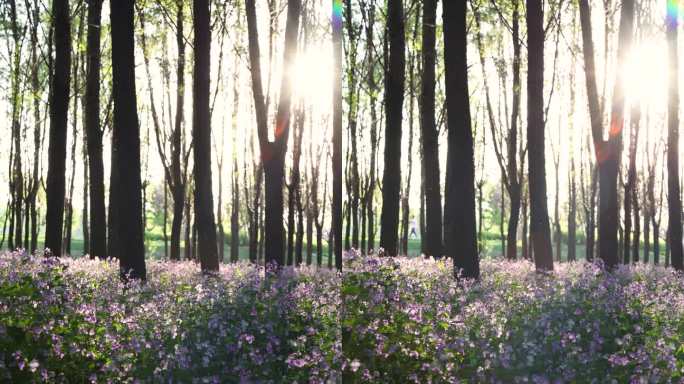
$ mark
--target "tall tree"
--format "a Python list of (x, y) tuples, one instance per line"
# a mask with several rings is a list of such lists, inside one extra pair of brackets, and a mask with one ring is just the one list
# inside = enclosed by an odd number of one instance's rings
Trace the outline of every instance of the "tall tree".
[(684, 266), (684, 260), (682, 240), (682, 206), (680, 190), (679, 159), (679, 109), (680, 105), (679, 88), (678, 30), (679, 16), (679, 2), (674, 0), (667, 0), (666, 32), (667, 37), (669, 61), (668, 76), (668, 146), (667, 150), (669, 221), (668, 226), (668, 239), (670, 247), (672, 266), (677, 270), (682, 270)]
[(384, 157), (383, 186), (382, 190), (383, 202), (381, 214), (381, 233), (380, 246), (384, 248), (386, 256), (397, 256), (401, 170), (401, 146), (403, 111), (405, 70), (405, 41), (403, 0), (388, 0), (387, 19), (387, 32), (389, 47), (389, 53), (385, 78), (385, 120), (386, 124)]
[(445, 82), (448, 140), (444, 219), (445, 256), (453, 258), (454, 264), (454, 274), (469, 278), (479, 278), (479, 258), (477, 248), (477, 238), (475, 204), (475, 179), (474, 146), (471, 123), (468, 85), (466, 13), (468, 4), (464, 1), (445, 1), (443, 7)]
[(55, 49), (54, 70), (52, 77), (49, 108), (50, 108), (50, 124), (49, 139), (47, 184), (46, 188), (47, 208), (45, 240), (45, 248), (49, 249), (53, 255), (59, 256), (62, 249), (62, 238), (64, 212), (67, 130), (71, 57), (70, 47), (71, 41), (69, 11), (69, 0), (53, 0), (52, 6), (53, 30)]
[(349, 215), (352, 220), (346, 224), (351, 230), (351, 247), (359, 249), (359, 205), (360, 181), (358, 155), (358, 115), (359, 93), (357, 71), (358, 73), (357, 61), (359, 28), (355, 24), (352, 9), (352, 0), (345, 0), (345, 6), (347, 11), (344, 16), (347, 42), (346, 47), (346, 55), (347, 63), (346, 67), (347, 87), (347, 96), (350, 152), (349, 155), (349, 170), (348, 175), (349, 179), (347, 192), (349, 196), (349, 200), (347, 204)]
[(439, 257), (442, 253), (442, 211), (440, 187), (440, 176), (438, 134), (435, 122), (435, 98), (436, 16), (437, 0), (424, 0), (423, 5), (424, 9), (422, 19), (422, 67), (421, 96), (420, 100), (421, 106), (421, 116), (422, 168), (425, 174), (426, 228), (425, 250), (427, 255)]
[(194, 30), (194, 65), (193, 88), (193, 126), (194, 164), (194, 185), (195, 217), (198, 233), (198, 254), (203, 272), (219, 271), (219, 264), (217, 250), (216, 230), (213, 205), (211, 159), (211, 119), (209, 99), (210, 87), (210, 52), (211, 40), (209, 0), (193, 0)]
[(266, 106), (264, 98), (261, 76), (260, 53), (256, 18), (256, 11), (255, 0), (245, 0), (247, 18), (250, 67), (252, 80), (252, 88), (254, 100), (261, 157), (265, 175), (265, 199), (266, 203), (265, 234), (265, 248), (266, 262), (280, 266), (284, 264), (283, 194), (284, 174), (284, 167), (290, 123), (292, 87), (291, 69), (297, 49), (297, 41), (301, 4), (301, 0), (288, 0), (288, 5), (285, 36), (284, 59), (284, 67), (279, 100), (276, 117), (276, 125), (274, 135), (274, 141), (270, 141)]
[(113, 134), (113, 150), (116, 154), (116, 162), (111, 165), (118, 170), (118, 183), (112, 186), (112, 193), (118, 195), (118, 225), (119, 245), (120, 272), (123, 278), (146, 279), (145, 255), (142, 219), (140, 137), (140, 131), (137, 112), (135, 80), (134, 37), (134, 0), (120, 0), (110, 2), (112, 57), (114, 117)]
[[(619, 222), (618, 217), (618, 206), (617, 185), (622, 133), (624, 122), (625, 94), (624, 90), (623, 71), (617, 71), (616, 79), (613, 92), (613, 99), (608, 140), (604, 140), (601, 108), (596, 87), (596, 80), (591, 23), (591, 10), (587, 0), (580, 0), (580, 15), (582, 30), (586, 82), (593, 141), (598, 166), (599, 184), (599, 255), (608, 269), (616, 266), (618, 262), (618, 247), (617, 230)], [(625, 63), (631, 44), (633, 32), (634, 0), (626, 0), (622, 2), (618, 49), (618, 65)]]
[[(342, 15), (343, 11), (342, 0), (332, 0), (332, 19), (333, 61), (335, 77), (333, 81), (333, 122), (332, 145), (333, 149), (332, 158), (333, 187), (332, 200), (331, 229), (329, 240), (330, 254), (334, 254), (336, 270), (342, 271), (342, 58), (343, 54), (342, 37)], [(347, 9), (346, 12), (351, 12), (351, 9)]]
[(553, 260), (548, 213), (545, 165), (544, 98), (543, 90), (544, 74), (544, 19), (543, 8), (541, 0), (527, 0), (527, 12), (526, 17), (528, 32), (528, 77), (527, 81), (528, 103), (528, 125), (527, 129), (528, 141), (528, 157), (530, 206), (531, 220), (530, 227), (533, 245), (535, 265), (538, 271), (553, 270)]
[(39, 74), (41, 65), (38, 56), (38, 28), (40, 21), (40, 9), (36, 4), (30, 13), (31, 21), (30, 40), (31, 38), (31, 88), (33, 96), (34, 136), (34, 151), (32, 175), (29, 183), (28, 192), (28, 201), (31, 225), (30, 246), (29, 250), (32, 254), (37, 251), (38, 231), (38, 217), (37, 196), (40, 186), (40, 158), (43, 133), (40, 108), (42, 91)]

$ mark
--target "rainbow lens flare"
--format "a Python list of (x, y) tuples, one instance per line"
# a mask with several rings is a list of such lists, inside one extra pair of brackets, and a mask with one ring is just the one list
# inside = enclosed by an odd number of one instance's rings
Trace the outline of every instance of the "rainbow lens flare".
[(343, 5), (342, 0), (333, 0), (333, 11), (332, 16), (333, 28), (335, 29), (339, 28), (340, 30), (342, 26), (342, 21)]

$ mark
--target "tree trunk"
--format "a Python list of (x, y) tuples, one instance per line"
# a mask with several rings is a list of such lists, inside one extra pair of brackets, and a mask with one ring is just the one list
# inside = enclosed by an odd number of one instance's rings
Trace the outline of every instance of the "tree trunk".
[(164, 244), (164, 259), (167, 260), (169, 259), (169, 241), (167, 229), (168, 223), (168, 195), (169, 193), (168, 188), (168, 184), (164, 182), (163, 191), (164, 195), (163, 204), (163, 222), (162, 233)]
[(351, 0), (345, 0), (345, 4), (347, 11), (344, 18), (345, 20), (347, 45), (346, 58), (348, 62), (346, 74), (347, 82), (348, 100), (347, 98), (350, 150), (350, 169), (348, 175), (350, 188), (346, 191), (349, 195), (348, 205), (350, 220), (347, 224), (351, 230), (351, 247), (355, 249), (359, 249), (359, 206), (360, 182), (359, 178), (357, 129), (358, 109), (357, 71), (356, 67), (358, 40), (353, 22), (352, 11), (352, 4)]
[(84, 130), (87, 137), (88, 164), (90, 181), (89, 186), (90, 210), (90, 229), (91, 233), (90, 252), (91, 257), (105, 258), (107, 256), (105, 198), (104, 183), (103, 146), (102, 139), (103, 133), (100, 122), (100, 78), (101, 56), (100, 49), (102, 0), (89, 0), (88, 6), (87, 57), (86, 102), (85, 113), (86, 126)]
[(40, 12), (39, 7), (35, 6), (32, 11), (31, 44), (31, 89), (33, 93), (34, 138), (34, 146), (33, 169), (29, 191), (29, 211), (31, 228), (30, 245), (29, 249), (32, 255), (37, 251), (38, 239), (37, 200), (37, 196), (40, 186), (40, 159), (42, 139), (42, 133), (40, 109), (40, 96), (42, 92), (39, 76), (40, 64), (38, 56), (38, 31)]
[(140, 135), (137, 112), (135, 80), (134, 37), (134, 0), (123, 0), (110, 3), (112, 50), (113, 90), (114, 110), (114, 144), (113, 151), (119, 153), (113, 167), (117, 168), (119, 174), (118, 183), (112, 188), (120, 201), (118, 208), (119, 214), (118, 230), (120, 243), (120, 274), (125, 278), (146, 279), (144, 239), (143, 235), (141, 189)]
[(540, 0), (527, 0), (528, 53), (529, 51), (527, 88), (528, 94), (528, 127), (527, 131), (528, 143), (529, 190), (530, 196), (531, 230), (535, 264), (537, 271), (548, 271), (553, 270), (553, 263), (547, 201), (545, 165), (544, 98), (543, 90), (544, 62), (543, 54), (544, 50), (544, 21), (542, 4)]
[(422, 21), (422, 67), (421, 94), (420, 102), (421, 106), (421, 136), (423, 169), (425, 173), (426, 225), (425, 251), (427, 256), (439, 257), (442, 253), (442, 211), (440, 187), (440, 176), (439, 157), (438, 134), (435, 121), (435, 100), (436, 16), (437, 0), (427, 0), (423, 2), (424, 9)]
[(83, 186), (82, 195), (83, 199), (82, 224), (83, 246), (83, 255), (91, 255), (90, 246), (89, 214), (88, 193), (88, 183), (89, 179), (88, 170), (88, 163), (86, 146), (87, 146), (84, 132), (82, 153), (83, 159)]
[[(289, 135), (292, 83), (289, 76), (283, 76), (276, 119), (275, 141), (270, 142), (268, 137), (267, 112), (262, 88), (259, 45), (256, 21), (256, 8), (254, 0), (246, 0), (250, 66), (260, 148), (265, 177), (265, 201), (266, 205), (265, 232), (265, 246), (266, 264), (274, 264), (281, 267), (284, 263), (284, 231), (282, 223), (283, 211), (283, 191), (285, 155), (287, 150), (287, 139)], [(284, 73), (288, 72), (293, 63), (297, 48), (297, 39), (301, 4), (299, 0), (289, 0), (288, 5), (285, 35), (284, 60)]]
[(655, 265), (659, 265), (660, 261), (660, 238), (659, 236), (660, 232), (660, 227), (659, 223), (654, 220), (652, 224), (653, 226), (653, 261)]
[(645, 211), (644, 216), (644, 253), (644, 263), (648, 264), (650, 260), (650, 254), (651, 250), (650, 237), (651, 233), (650, 226), (650, 220), (648, 215)]
[[(333, 0), (332, 21), (333, 67), (333, 73), (339, 74), (334, 78), (333, 85), (333, 109), (332, 160), (333, 185), (332, 202), (331, 227), (328, 240), (329, 248), (329, 253), (328, 266), (332, 267), (332, 256), (334, 252), (335, 266), (338, 271), (342, 271), (342, 160), (342, 58), (343, 54), (342, 33), (342, 13), (343, 9), (341, 0)], [(351, 9), (347, 9), (346, 12), (351, 12)]]
[[(184, 258), (189, 261), (193, 259), (192, 234), (193, 225), (192, 214), (192, 208), (189, 200), (184, 204), (185, 210), (185, 217), (186, 223), (184, 237), (184, 246), (185, 244), (184, 253)], [(192, 185), (189, 192), (192, 193)]]
[(511, 117), (511, 127), (507, 138), (508, 150), (508, 169), (509, 187), (510, 213), (508, 225), (506, 258), (514, 261), (517, 257), (517, 236), (520, 213), (521, 201), (521, 187), (518, 175), (519, 170), (518, 167), (517, 156), (518, 122), (520, 113), (521, 95), (521, 43), (519, 33), (519, 0), (513, 0), (512, 29), (512, 39), (514, 51), (512, 68), (513, 74), (513, 95)]
[[(231, 236), (230, 257), (230, 261), (234, 263), (239, 260), (239, 244), (240, 240), (239, 215), (239, 204), (240, 204), (238, 184), (237, 180), (237, 176), (234, 176), (233, 187), (233, 196), (231, 210)], [(234, 164), (235, 164), (234, 169), (237, 169), (237, 159)]]
[(293, 188), (294, 178), (294, 171), (292, 177), (289, 187), (288, 185), (288, 205), (287, 228), (287, 257), (286, 264), (290, 266), (294, 264), (294, 249), (295, 227), (295, 194)]
[[(187, 187), (182, 172), (182, 157), (183, 155), (182, 142), (184, 115), (185, 103), (184, 104), (185, 86), (185, 47), (184, 24), (184, 2), (181, 0), (177, 0), (176, 27), (176, 40), (178, 53), (177, 76), (176, 111), (173, 131), (171, 135), (171, 175), (173, 182), (173, 210), (174, 212), (172, 224), (171, 243), (171, 260), (180, 260), (180, 234), (183, 218), (183, 212), (185, 208)], [(189, 238), (189, 234), (186, 238), (185, 250), (186, 258), (191, 255), (188, 252), (191, 248), (187, 241)], [(192, 221), (188, 218), (188, 222)]]
[(67, 133), (67, 116), (68, 112), (71, 57), (70, 46), (71, 40), (70, 33), (69, 0), (53, 0), (52, 6), (53, 28), (55, 47), (54, 72), (52, 76), (51, 90), (49, 107), (50, 111), (50, 123), (47, 185), (46, 189), (47, 207), (45, 245), (53, 255), (59, 256), (62, 249), (62, 238), (65, 190), (65, 168)]
[(210, 58), (211, 38), (209, 0), (193, 0), (194, 30), (194, 65), (193, 88), (193, 124), (194, 180), (195, 221), (197, 228), (197, 238), (198, 244), (197, 255), (201, 264), (201, 268), (204, 273), (219, 271), (219, 262), (217, 248), (216, 229), (213, 204), (211, 158), (211, 143), (210, 98)]
[(12, 115), (11, 120), (11, 133), (15, 151), (9, 166), (14, 168), (10, 174), (12, 187), (11, 190), (14, 202), (14, 227), (13, 244), (14, 248), (22, 248), (29, 245), (23, 243), (23, 214), (22, 210), (24, 201), (24, 179), (22, 165), (22, 127), (20, 121), (23, 101), (22, 88), (20, 83), (21, 79), (21, 54), (23, 35), (23, 27), (21, 31), (17, 21), (17, 13), (15, 0), (9, 0), (10, 16), (10, 22), (12, 34), (13, 45), (11, 64), (11, 111)]
[(107, 220), (108, 218), (108, 235), (107, 244), (108, 248), (107, 255), (114, 258), (120, 258), (121, 247), (119, 234), (120, 206), (120, 197), (117, 192), (117, 188), (120, 178), (119, 173), (119, 169), (116, 165), (119, 161), (119, 156), (118, 151), (115, 150), (115, 139), (114, 134), (112, 134), (111, 143), (111, 156), (110, 161), (111, 165), (109, 193), (109, 202)]
[(380, 246), (384, 249), (387, 256), (397, 256), (401, 171), (401, 157), (402, 113), (404, 97), (405, 63), (405, 44), (403, 0), (388, 0), (387, 11), (387, 30), (389, 41), (389, 56), (385, 84), (385, 96), (386, 124), (383, 180), (382, 187), (383, 202), (381, 214), (381, 240)]
[(312, 216), (310, 212), (310, 208), (307, 208), (306, 217), (306, 242), (307, 240), (306, 249), (306, 262), (309, 267), (312, 264), (313, 248), (313, 223)]
[(678, 38), (679, 7), (677, 3), (667, 0), (666, 32), (667, 36), (669, 61), (668, 102), (668, 136), (667, 157), (668, 179), (668, 242), (670, 246), (672, 266), (677, 270), (684, 270), (684, 259), (682, 239), (682, 204), (680, 190), (679, 159), (679, 106), (680, 102), (679, 91), (679, 81)]
[[(580, 0), (580, 12), (584, 46), (585, 68), (589, 106), (592, 124), (592, 133), (599, 170), (599, 254), (607, 268), (612, 269), (618, 264), (618, 248), (617, 229), (619, 224), (618, 213), (617, 185), (622, 131), (624, 124), (624, 111), (625, 97), (622, 71), (617, 72), (613, 96), (610, 127), (608, 140), (603, 140), (603, 130), (601, 122), (601, 113), (596, 88), (593, 46), (591, 30), (591, 21), (590, 8), (587, 0)], [(626, 0), (622, 3), (618, 50), (618, 67), (624, 64), (631, 45), (633, 30), (634, 4), (633, 0)]]
[(304, 227), (304, 222), (303, 207), (299, 196), (297, 196), (297, 202), (296, 206), (297, 216), (297, 228), (295, 244), (295, 265), (300, 266), (303, 261), (303, 249)]
[(469, 278), (479, 278), (479, 261), (477, 249), (477, 241), (475, 208), (474, 151), (470, 114), (467, 66), (467, 42), (466, 23), (467, 3), (450, 1), (443, 4), (445, 82), (448, 138), (447, 169), (445, 192), (445, 214), (444, 221), (445, 255), (454, 259), (454, 275)]

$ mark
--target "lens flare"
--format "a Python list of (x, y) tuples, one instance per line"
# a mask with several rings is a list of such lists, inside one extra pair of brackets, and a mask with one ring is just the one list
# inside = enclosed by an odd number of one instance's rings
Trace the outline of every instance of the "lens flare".
[(333, 0), (333, 9), (332, 18), (333, 28), (336, 29), (341, 29), (342, 25), (342, 21), (343, 5), (342, 0)]
[(667, 15), (666, 15), (668, 24), (669, 23), (678, 23), (677, 17), (679, 13), (679, 4), (680, 0), (668, 0), (667, 3)]

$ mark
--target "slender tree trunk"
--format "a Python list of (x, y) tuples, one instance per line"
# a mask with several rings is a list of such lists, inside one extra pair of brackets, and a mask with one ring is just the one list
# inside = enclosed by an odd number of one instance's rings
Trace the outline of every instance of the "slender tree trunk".
[(164, 259), (167, 260), (169, 259), (169, 241), (167, 229), (168, 225), (168, 197), (169, 193), (168, 188), (168, 184), (164, 182), (163, 191), (164, 195), (163, 204), (163, 222), (162, 233), (164, 244)]
[[(171, 167), (173, 206), (173, 216), (171, 236), (171, 260), (180, 260), (180, 244), (181, 228), (183, 220), (183, 212), (185, 208), (187, 187), (182, 172), (182, 157), (183, 155), (182, 142), (184, 115), (185, 103), (184, 104), (185, 86), (185, 47), (184, 24), (184, 2), (181, 0), (176, 0), (177, 9), (176, 18), (176, 40), (178, 53), (177, 74), (176, 112), (173, 131), (171, 135)], [(185, 254), (187, 259), (191, 247), (187, 241), (189, 237), (187, 229), (186, 234)], [(188, 222), (192, 221), (188, 218)]]
[(91, 255), (90, 240), (89, 219), (88, 188), (89, 177), (88, 172), (88, 163), (86, 147), (86, 139), (84, 134), (82, 154), (83, 158), (83, 188), (82, 192), (83, 202), (82, 223), (83, 245), (83, 255)]
[(521, 44), (519, 28), (519, 6), (520, 0), (513, 0), (512, 29), (512, 39), (514, 51), (512, 68), (513, 74), (513, 95), (511, 117), (511, 127), (507, 138), (508, 150), (508, 169), (509, 187), (510, 213), (508, 225), (506, 258), (514, 261), (517, 257), (517, 236), (521, 204), (521, 185), (518, 176), (519, 171), (517, 159), (518, 141), (518, 122), (520, 113), (521, 95)]
[[(184, 204), (185, 210), (185, 217), (186, 223), (184, 237), (184, 246), (185, 244), (184, 253), (184, 258), (189, 261), (193, 259), (193, 251), (192, 242), (191, 238), (193, 225), (192, 216), (192, 208), (189, 200)], [(189, 192), (192, 193), (192, 185)]]
[(668, 103), (668, 139), (667, 156), (668, 178), (668, 241), (671, 251), (672, 266), (677, 270), (684, 270), (684, 252), (682, 242), (682, 205), (680, 189), (679, 160), (679, 106), (680, 102), (679, 89), (678, 31), (679, 15), (679, 4), (672, 0), (667, 0), (667, 7), (666, 28), (669, 60)]
[(477, 247), (475, 206), (474, 151), (470, 114), (467, 66), (467, 43), (466, 22), (467, 2), (446, 1), (443, 5), (445, 83), (448, 133), (447, 173), (445, 191), (445, 214), (444, 221), (445, 255), (454, 259), (454, 275), (469, 278), (479, 278), (479, 261)]
[(54, 71), (52, 78), (49, 108), (50, 108), (50, 123), (47, 185), (46, 189), (47, 207), (45, 245), (53, 255), (59, 256), (62, 249), (62, 238), (65, 189), (65, 168), (67, 133), (67, 117), (68, 111), (71, 56), (70, 47), (70, 39), (69, 0), (53, 0), (52, 7), (53, 29), (55, 48)]
[(309, 208), (307, 208), (306, 213), (306, 242), (307, 240), (306, 249), (306, 262), (309, 267), (312, 263), (313, 249), (313, 222), (311, 213)]
[[(629, 264), (632, 257), (631, 253), (634, 251), (631, 246), (632, 236), (632, 208), (639, 203), (633, 198), (636, 182), (636, 153), (640, 113), (639, 105), (632, 105), (631, 114), (629, 156), (629, 162), (627, 178), (624, 188), (624, 199), (623, 203), (624, 207), (624, 218), (625, 228), (624, 232), (625, 244), (623, 250), (623, 263)], [(638, 226), (638, 218), (633, 223)], [(638, 256), (633, 256), (637, 258), (634, 261), (638, 260)]]
[(297, 210), (297, 228), (295, 244), (295, 265), (300, 266), (303, 261), (303, 249), (304, 227), (304, 221), (303, 208), (301, 202), (297, 196), (296, 212)]
[(82, 11), (79, 15), (76, 43), (73, 54), (75, 58), (72, 68), (73, 72), (73, 112), (72, 119), (73, 126), (71, 148), (70, 154), (71, 162), (68, 194), (65, 203), (65, 218), (64, 239), (63, 246), (65, 254), (71, 255), (72, 236), (73, 224), (73, 201), (76, 170), (76, 150), (78, 139), (78, 109), (80, 93), (79, 70), (82, 57), (80, 46), (82, 39), (84, 28), (84, 15)]
[[(342, 179), (342, 57), (343, 53), (342, 36), (342, 15), (343, 9), (341, 0), (333, 0), (332, 18), (333, 64), (333, 73), (337, 74), (333, 82), (333, 123), (332, 144), (333, 148), (332, 161), (333, 184), (332, 203), (331, 228), (328, 241), (329, 247), (329, 255), (328, 266), (331, 267), (332, 256), (334, 247), (335, 265), (338, 271), (342, 271)], [(346, 12), (351, 12), (351, 9), (347, 9)]]
[(294, 264), (294, 248), (295, 226), (295, 195), (293, 189), (293, 184), (294, 180), (292, 178), (290, 184), (288, 187), (288, 205), (287, 228), (287, 259), (286, 263), (290, 266)]
[(105, 198), (104, 180), (103, 146), (102, 139), (103, 133), (100, 122), (100, 78), (101, 56), (100, 49), (102, 0), (89, 0), (88, 6), (87, 57), (86, 102), (85, 113), (86, 126), (84, 130), (87, 138), (88, 163), (90, 180), (89, 189), (91, 214), (90, 215), (91, 245), (90, 253), (91, 257), (105, 258), (107, 256)]
[(347, 99), (348, 109), (349, 139), (350, 145), (350, 169), (348, 174), (350, 187), (348, 190), (349, 197), (348, 204), (349, 213), (351, 220), (347, 224), (351, 230), (351, 247), (355, 249), (359, 249), (359, 206), (360, 182), (359, 177), (357, 128), (358, 126), (358, 92), (357, 87), (358, 83), (356, 75), (357, 71), (356, 66), (358, 41), (356, 29), (353, 22), (352, 0), (345, 0), (345, 6), (347, 10), (344, 16), (346, 31), (347, 46), (346, 57), (348, 64), (346, 73), (347, 81), (348, 101)]
[(651, 249), (650, 238), (651, 233), (650, 226), (650, 221), (648, 213), (644, 212), (643, 222), (644, 230), (644, 263), (648, 264), (650, 260), (650, 253)]
[(128, 277), (145, 280), (146, 276), (144, 239), (141, 213), (142, 205), (140, 192), (142, 188), (140, 153), (140, 136), (137, 112), (135, 80), (134, 37), (134, 0), (122, 0), (111, 3), (110, 11), (111, 21), (113, 86), (114, 104), (114, 151), (120, 154), (113, 166), (118, 169), (119, 177), (118, 184), (114, 186), (114, 193), (120, 196), (118, 228), (120, 243), (120, 271), (123, 277)]
[(653, 227), (653, 261), (655, 265), (659, 265), (660, 263), (660, 228), (659, 223), (655, 222), (652, 223)]
[(108, 249), (107, 253), (109, 257), (120, 258), (120, 239), (119, 234), (120, 198), (119, 194), (117, 192), (117, 185), (119, 185), (119, 170), (117, 166), (119, 156), (118, 151), (115, 150), (114, 137), (112, 133), (111, 144), (111, 156), (110, 161), (111, 165), (109, 194), (109, 202), (107, 220), (108, 218), (108, 236), (107, 243)]
[(542, 5), (540, 0), (527, 0), (528, 53), (529, 51), (527, 89), (528, 93), (528, 152), (529, 182), (531, 221), (531, 230), (535, 264), (538, 271), (546, 271), (553, 270), (553, 260), (547, 203), (545, 163), (544, 98), (543, 88), (544, 64), (544, 18)]
[(20, 30), (18, 23), (16, 5), (15, 0), (9, 0), (11, 33), (12, 33), (13, 46), (11, 64), (11, 111), (12, 115), (11, 120), (11, 133), (15, 151), (10, 163), (13, 170), (10, 174), (13, 186), (11, 190), (14, 201), (14, 213), (13, 217), (15, 222), (13, 239), (15, 248), (22, 248), (29, 245), (23, 243), (23, 214), (22, 210), (24, 201), (24, 180), (22, 164), (22, 126), (20, 121), (23, 101), (22, 88), (20, 83), (21, 79), (21, 52), (23, 36), (23, 28)]
[(420, 103), (421, 107), (421, 136), (423, 169), (425, 173), (426, 225), (425, 251), (427, 256), (442, 256), (442, 211), (440, 187), (440, 176), (438, 135), (435, 120), (435, 100), (436, 16), (437, 0), (427, 0), (423, 2), (424, 9), (422, 21), (422, 74)]
[(39, 77), (40, 63), (38, 57), (38, 31), (40, 12), (39, 7), (35, 6), (32, 11), (31, 42), (31, 89), (33, 93), (34, 140), (33, 172), (31, 179), (31, 186), (29, 190), (29, 210), (31, 227), (30, 246), (30, 251), (32, 255), (37, 251), (38, 239), (37, 200), (37, 196), (40, 186), (40, 161), (42, 134), (40, 108), (40, 97), (42, 93)]

